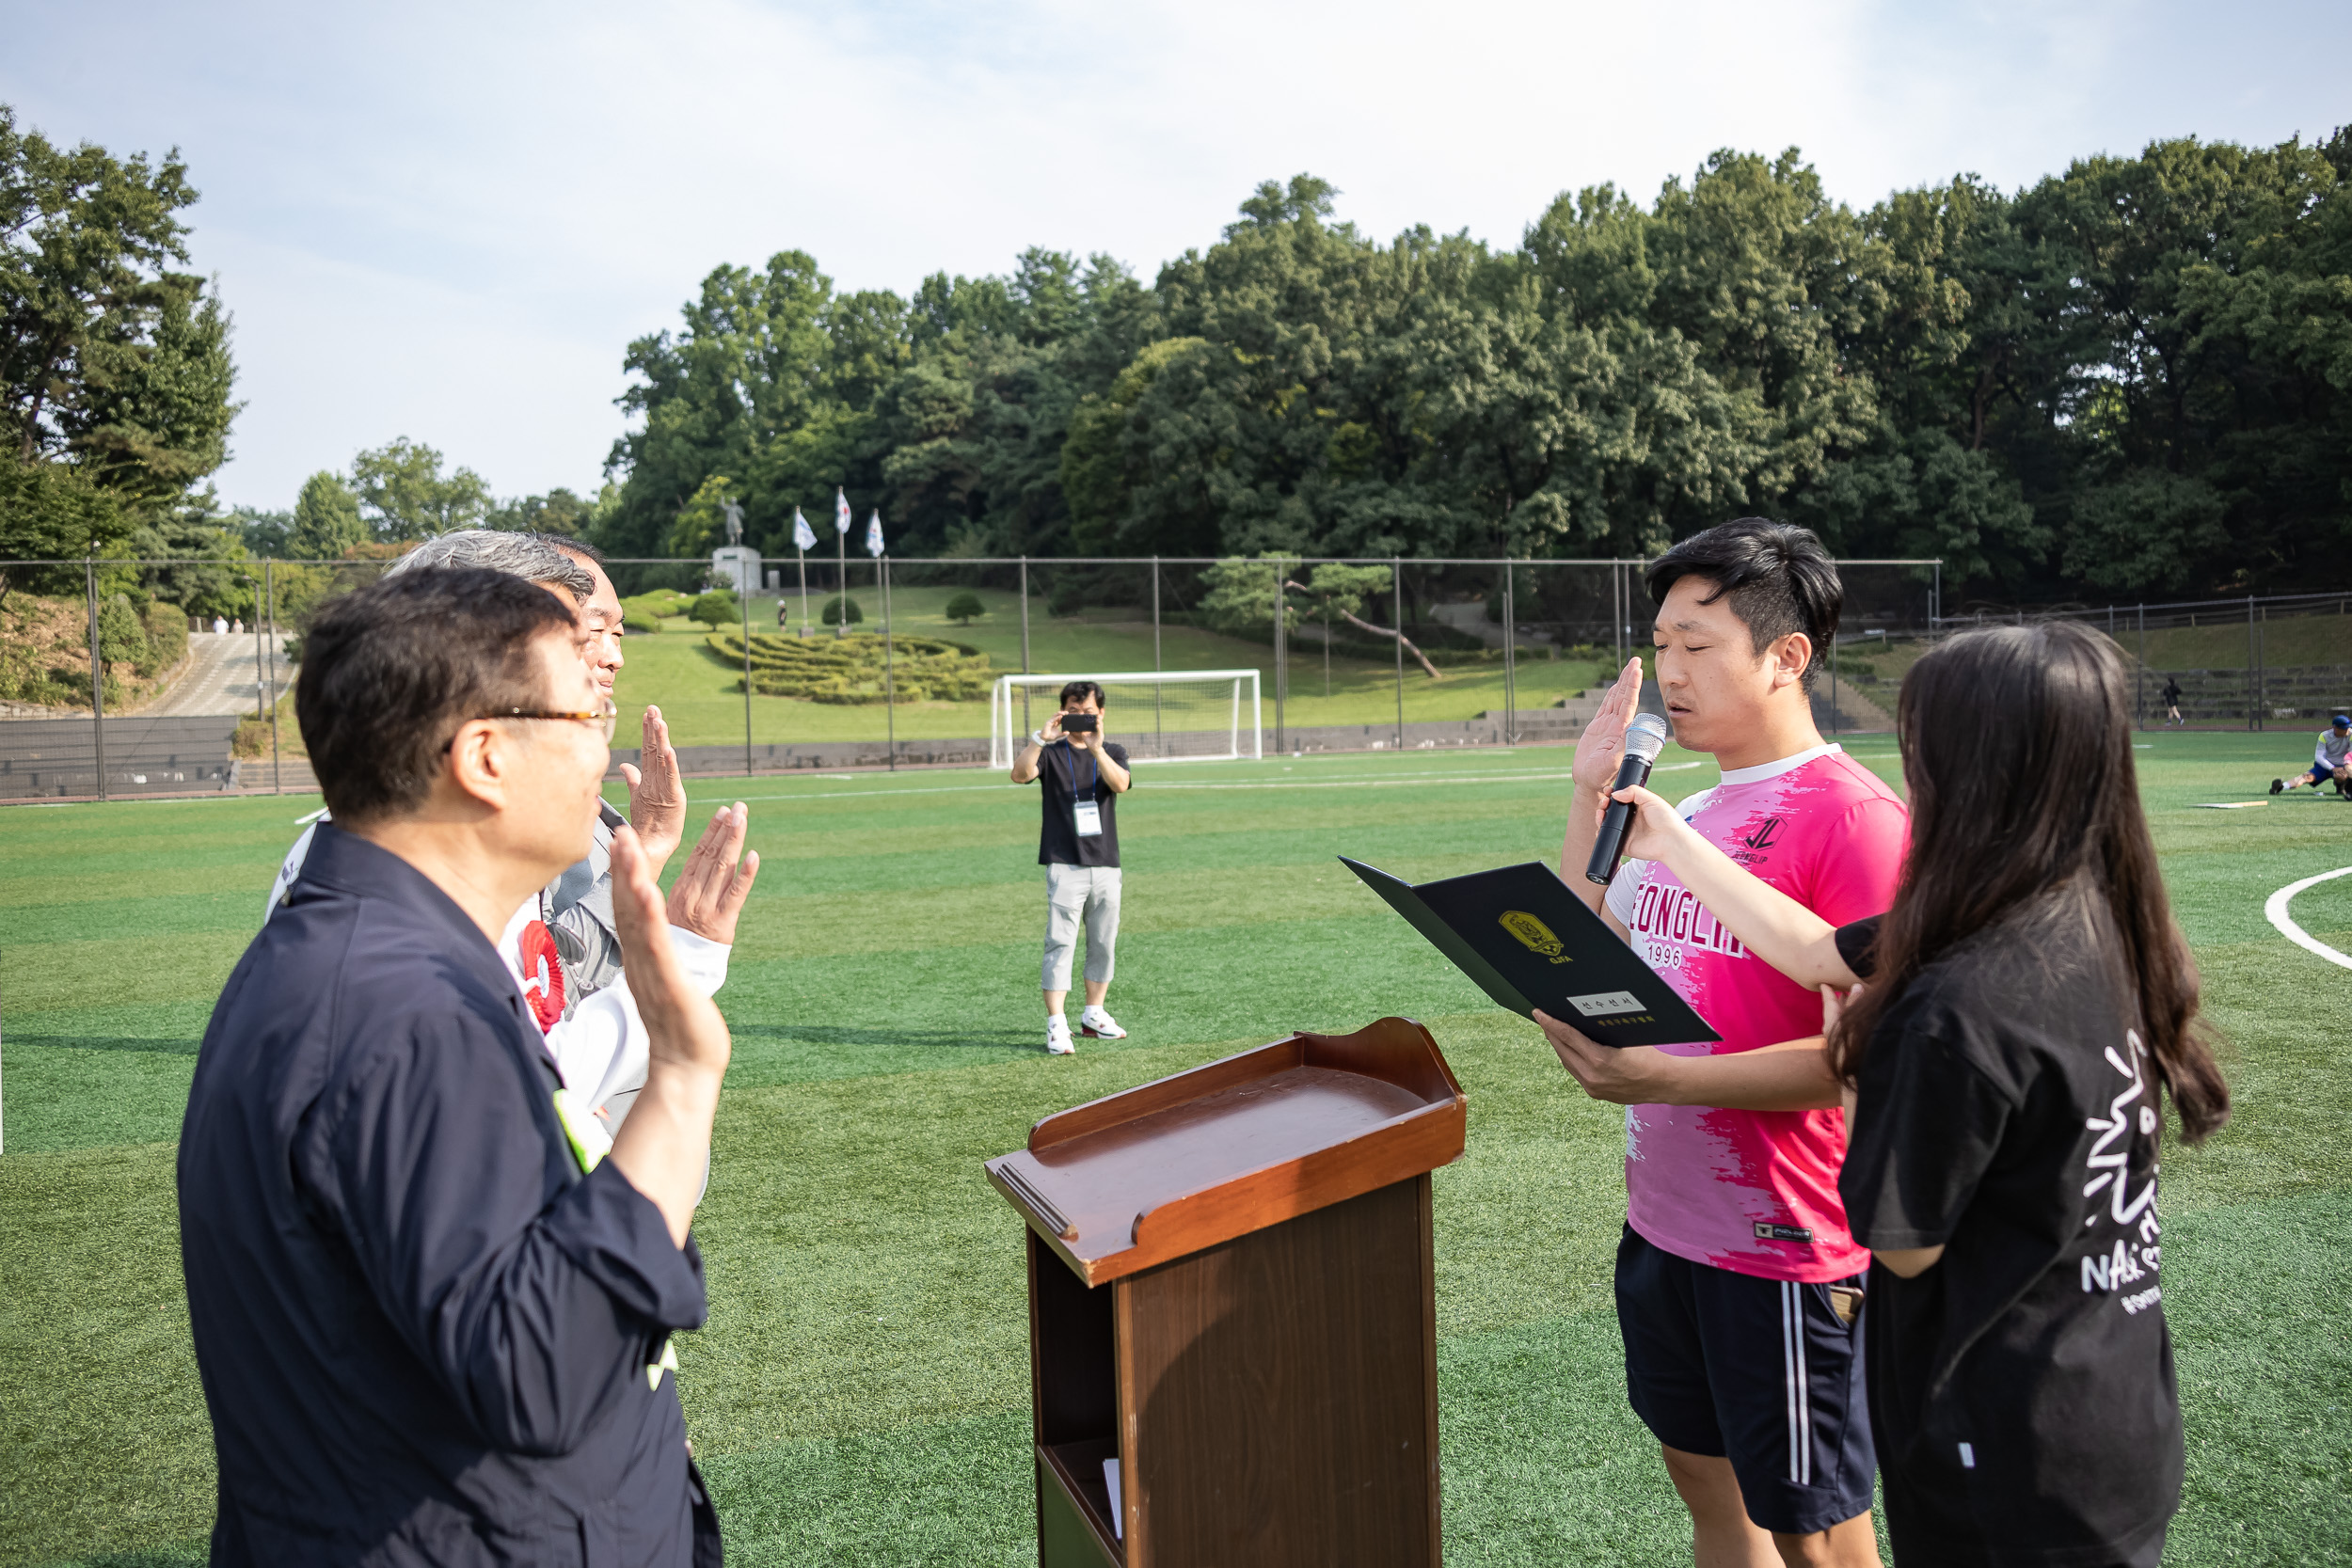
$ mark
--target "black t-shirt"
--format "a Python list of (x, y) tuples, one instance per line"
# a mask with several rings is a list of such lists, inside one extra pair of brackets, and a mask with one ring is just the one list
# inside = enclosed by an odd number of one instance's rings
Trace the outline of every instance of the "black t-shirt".
[[(1874, 1438), (1889, 1489), (1890, 1524), (1910, 1525), (1898, 1549), (1903, 1562), (2104, 1563), (2149, 1539), (2177, 1509), (2185, 1460), (2173, 1362), (2158, 1289), (2158, 1081), (2115, 955), (2121, 943), (2105, 911), (2065, 895), (1980, 933), (1921, 973), (1883, 1018), (1858, 1071), (1857, 1102), (1839, 1185), (1852, 1234), (1874, 1250), (1946, 1246), (1941, 1260), (1913, 1280), (1872, 1267), (1864, 1321)], [(1847, 927), (1838, 944), (1850, 957), (1869, 958), (1863, 929)]]
[[(1116, 792), (1102, 780), (1096, 759), (1062, 740), (1041, 748), (1037, 780), (1042, 790), (1042, 821), (1039, 863), (1111, 867), (1120, 865), (1115, 816)], [(1101, 834), (1082, 837), (1077, 833), (1076, 801), (1091, 799), (1099, 805)], [(1104, 741), (1102, 750), (1123, 769), (1128, 766), (1127, 752), (1120, 743)]]

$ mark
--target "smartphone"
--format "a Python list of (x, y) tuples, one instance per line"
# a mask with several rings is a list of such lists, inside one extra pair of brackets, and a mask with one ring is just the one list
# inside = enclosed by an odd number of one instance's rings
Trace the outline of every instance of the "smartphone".
[(1099, 715), (1078, 713), (1062, 715), (1060, 726), (1064, 734), (1078, 733), (1092, 733), (1099, 730)]

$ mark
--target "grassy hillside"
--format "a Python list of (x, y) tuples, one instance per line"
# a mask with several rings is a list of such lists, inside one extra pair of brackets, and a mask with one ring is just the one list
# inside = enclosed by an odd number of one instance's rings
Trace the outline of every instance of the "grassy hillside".
[[(660, 705), (678, 745), (725, 744), (742, 739), (745, 721), (740, 671), (723, 664), (706, 645), (706, 628), (681, 617), (664, 620), (660, 633), (628, 637), (619, 693), (625, 715), (615, 745), (636, 746), (644, 706)], [(1040, 673), (1102, 673), (1153, 670), (1152, 626), (1127, 606), (1051, 617), (1041, 595), (1030, 603), (1030, 669)], [(1319, 645), (1294, 643), (1286, 722), (1295, 725), (1382, 723), (1396, 717), (1394, 661), (1334, 657), (1327, 697)], [(989, 613), (969, 623), (949, 621), (943, 611), (960, 588), (893, 589), (894, 630), (978, 646), (998, 673), (1023, 670), (1018, 594), (977, 590)], [(842, 706), (762, 695), (752, 700), (751, 728), (755, 744), (880, 738), (888, 721), (882, 706)], [(1434, 683), (1407, 659), (1405, 690), (1406, 721), (1464, 720), (1503, 705), (1503, 677), (1500, 663), (1450, 668)], [(1184, 626), (1162, 626), (1160, 666), (1167, 669), (1260, 669), (1263, 723), (1270, 734), (1274, 721), (1272, 647)], [(896, 734), (901, 739), (979, 736), (989, 733), (985, 703), (901, 704), (895, 713)], [(1517, 706), (1542, 707), (1591, 685), (1605, 673), (1587, 661), (1527, 657), (1518, 664)], [(749, 606), (753, 630), (774, 630), (777, 599), (773, 594), (755, 597)], [(881, 629), (881, 600), (870, 587), (851, 590), (866, 616), (857, 630)], [(800, 599), (791, 594), (792, 626), (800, 626)], [(825, 595), (811, 594), (811, 621)]]

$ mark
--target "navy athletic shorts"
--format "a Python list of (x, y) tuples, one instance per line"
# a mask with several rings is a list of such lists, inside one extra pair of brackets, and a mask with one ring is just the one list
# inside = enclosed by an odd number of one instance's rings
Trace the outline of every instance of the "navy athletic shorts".
[[(1875, 1465), (1865, 1384), (1861, 1325), (1839, 1321), (1826, 1284), (1801, 1284), (1738, 1274), (1677, 1257), (1657, 1246), (1627, 1227), (1617, 1254), (1615, 1293), (1632, 1408), (1661, 1444), (1692, 1454), (1730, 1459), (1751, 1521), (1766, 1530), (1799, 1535), (1821, 1531), (1871, 1509)], [(1859, 1289), (1863, 1275), (1832, 1283)]]
[(2331, 768), (2315, 763), (2309, 771), (2307, 776), (2314, 784), (2323, 784), (2331, 781), (2333, 776)]

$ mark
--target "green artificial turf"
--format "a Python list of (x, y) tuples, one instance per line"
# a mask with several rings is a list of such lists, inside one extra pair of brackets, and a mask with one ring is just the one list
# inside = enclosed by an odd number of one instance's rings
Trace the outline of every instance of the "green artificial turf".
[[(1391, 1012), (1428, 1022), (1471, 1098), (1468, 1152), (1436, 1178), (1445, 1532), (1456, 1565), (1687, 1561), (1687, 1528), (1648, 1439), (1626, 1408), (1609, 1274), (1622, 1210), (1620, 1115), (1573, 1093), (1530, 1025), (1495, 1010), (1332, 860), (1343, 851), (1417, 879), (1557, 852), (1565, 750), (1147, 767), (1120, 814), (1128, 892), (1114, 1006), (1135, 1038), (1044, 1058), (1036, 992), (1041, 895), (1034, 794), (971, 772), (695, 783), (694, 800), (748, 799), (764, 868), (722, 999), (737, 1036), (710, 1193), (696, 1227), (710, 1269), (711, 1323), (680, 1344), (688, 1418), (739, 1563), (1014, 1564), (1032, 1561), (1021, 1225), (978, 1174), (1040, 1116), (1302, 1027), (1343, 1030)], [(7, 1145), (0, 1162), (0, 1563), (199, 1562), (212, 1503), (211, 1453), (178, 1281), (171, 1140), (211, 999), (246, 940), (304, 800), (288, 798), (0, 811)], [(2144, 736), (2144, 786), (2173, 895), (2202, 968), (2239, 1109), (2222, 1135), (2166, 1156), (2167, 1291), (2189, 1433), (2188, 1495), (2167, 1560), (2189, 1564), (2344, 1561), (2352, 1533), (2352, 1196), (2342, 1115), (2352, 1074), (2334, 1040), (2348, 976), (2279, 937), (2261, 913), (2273, 889), (2352, 861), (2352, 807), (2311, 797), (2221, 812), (2201, 803), (2255, 800), (2301, 744), (2289, 736)], [(2315, 937), (2352, 950), (2352, 877), (2303, 893), (2293, 913)], [(1674, 796), (1712, 782), (1712, 768), (1671, 752), (1659, 782)], [(1851, 749), (1891, 775), (1892, 743), (1866, 736)]]

